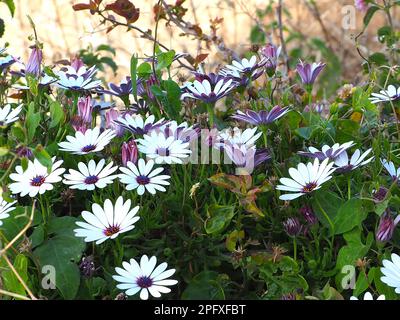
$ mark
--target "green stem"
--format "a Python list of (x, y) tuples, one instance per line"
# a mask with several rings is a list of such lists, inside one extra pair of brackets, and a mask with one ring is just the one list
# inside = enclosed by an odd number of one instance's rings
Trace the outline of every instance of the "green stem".
[(214, 108), (213, 104), (209, 103), (207, 103), (207, 110), (209, 117), (209, 121), (210, 129), (212, 129), (214, 125)]
[(317, 197), (316, 200), (316, 201), (319, 207), (325, 218), (328, 222), (330, 226), (332, 234), (331, 245), (331, 249), (333, 246), (334, 230), (334, 225), (328, 214), (326, 212), (322, 207)]
[(296, 237), (293, 237), (293, 250), (294, 260), (297, 261), (297, 241)]
[(351, 180), (349, 175), (348, 180), (347, 186), (348, 200), (352, 199), (351, 198)]

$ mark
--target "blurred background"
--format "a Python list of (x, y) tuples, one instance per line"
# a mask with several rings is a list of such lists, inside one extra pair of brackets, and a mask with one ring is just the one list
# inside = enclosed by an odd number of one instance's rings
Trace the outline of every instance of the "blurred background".
[[(138, 33), (134, 31), (127, 32), (126, 28), (117, 28), (108, 33), (97, 16), (93, 16), (87, 11), (74, 11), (71, 5), (88, 0), (14, 0), (16, 9), (13, 19), (6, 6), (0, 5), (0, 14), (6, 25), (5, 36), (0, 40), (11, 43), (8, 52), (26, 60), (29, 54), (29, 45), (33, 43), (27, 38), (33, 34), (27, 15), (31, 17), (36, 25), (39, 39), (44, 45), (45, 63), (52, 64), (58, 60), (71, 58), (81, 49), (95, 50), (99, 45), (107, 44), (116, 50), (115, 55), (106, 52), (119, 67), (118, 72), (114, 73), (111, 68), (107, 74), (107, 80), (120, 79), (129, 72), (129, 61), (132, 54), (137, 53), (141, 56), (152, 55), (152, 43), (139, 37)], [(309, 48), (314, 48), (312, 54), (315, 59), (335, 59), (340, 68), (341, 76), (352, 79), (361, 68), (361, 59), (355, 47), (354, 37), (362, 30), (364, 13), (356, 9), (352, 0), (319, 0), (314, 2), (299, 0), (284, 0), (283, 5), (282, 25), (290, 56), (296, 58), (301, 56), (306, 58), (310, 55)], [(253, 0), (185, 0), (184, 5), (188, 10), (186, 19), (200, 26), (206, 33), (210, 32), (210, 19), (224, 18), (217, 33), (224, 39), (225, 44), (239, 54), (249, 50), (253, 44), (261, 45), (270, 39), (279, 44), (278, 34), (276, 26), (276, 7), (279, 1)], [(210, 53), (205, 63), (216, 62), (223, 58), (215, 47), (205, 48), (203, 44), (186, 36), (180, 36), (180, 31), (174, 26), (166, 26), (162, 20), (159, 27), (158, 37), (162, 43), (178, 52), (187, 52), (194, 56), (203, 53)], [(140, 18), (135, 24), (144, 30), (155, 28), (153, 8), (156, 1), (152, 0), (133, 1), (134, 5), (140, 9)], [(386, 17), (377, 16), (360, 39), (360, 50), (367, 55), (369, 50), (379, 48), (379, 43), (376, 38), (376, 29)], [(398, 30), (399, 19), (394, 19)], [(167, 3), (176, 2), (171, 0)]]

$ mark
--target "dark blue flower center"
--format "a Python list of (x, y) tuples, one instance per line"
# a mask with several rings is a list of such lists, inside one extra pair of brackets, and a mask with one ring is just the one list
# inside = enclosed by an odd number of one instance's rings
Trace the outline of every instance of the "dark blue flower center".
[(83, 152), (87, 153), (92, 151), (97, 148), (96, 147), (95, 145), (88, 145), (84, 147), (80, 150)]
[(148, 288), (152, 286), (153, 285), (153, 281), (150, 277), (144, 276), (137, 278), (136, 281), (137, 285), (141, 288)]
[(34, 177), (31, 181), (31, 185), (33, 186), (37, 186), (37, 187), (42, 185), (45, 181), (45, 177), (43, 176), (38, 176)]
[(317, 183), (315, 182), (311, 182), (305, 185), (307, 186), (304, 186), (302, 192), (304, 193), (308, 193), (312, 191), (317, 187)]
[(114, 234), (119, 232), (120, 231), (120, 227), (117, 225), (114, 225), (110, 226), (102, 232), (107, 236), (112, 236)]
[(85, 184), (94, 184), (100, 179), (96, 176), (89, 176), (87, 177), (86, 177), (85, 181), (84, 179)]
[(141, 175), (139, 176), (138, 177), (137, 175), (136, 180), (139, 185), (145, 185), (149, 183), (150, 182), (150, 178), (146, 177), (148, 176)]

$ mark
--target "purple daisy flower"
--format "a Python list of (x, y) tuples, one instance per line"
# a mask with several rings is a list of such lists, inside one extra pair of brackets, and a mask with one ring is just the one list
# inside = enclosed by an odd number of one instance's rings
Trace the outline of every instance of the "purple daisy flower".
[(237, 120), (246, 122), (255, 125), (269, 124), (277, 120), (290, 111), (288, 107), (283, 108), (279, 106), (275, 106), (269, 111), (263, 110), (258, 112), (251, 110), (246, 110), (245, 112), (239, 111), (234, 115), (233, 114), (232, 118)]
[(306, 85), (313, 85), (317, 77), (326, 65), (325, 63), (321, 63), (321, 62), (309, 64), (310, 63), (304, 63), (304, 62), (300, 60), (300, 63), (298, 63), (296, 68), (298, 73), (301, 78), (302, 82)]

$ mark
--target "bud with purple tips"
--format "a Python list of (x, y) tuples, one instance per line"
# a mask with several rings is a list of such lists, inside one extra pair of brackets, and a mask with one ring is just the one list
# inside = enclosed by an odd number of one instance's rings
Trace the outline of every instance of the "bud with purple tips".
[(294, 217), (290, 217), (285, 221), (283, 223), (284, 228), (287, 234), (292, 237), (299, 235), (303, 228), (298, 218)]
[(94, 274), (96, 270), (94, 262), (93, 256), (89, 256), (87, 257), (83, 257), (79, 266), (80, 270), (82, 275), (87, 278), (91, 278)]
[(300, 208), (300, 212), (304, 218), (306, 220), (308, 224), (313, 225), (317, 223), (318, 221), (318, 219), (315, 214), (313, 210), (310, 206), (302, 206), (304, 207)]
[(33, 159), (34, 157), (32, 150), (25, 146), (21, 146), (16, 149), (16, 155), (17, 153), (18, 157), (23, 158), (25, 157), (26, 158)]
[(378, 190), (374, 190), (372, 196), (375, 203), (379, 203), (385, 200), (386, 196), (388, 192), (388, 189), (384, 187), (379, 187), (379, 189)]
[(111, 109), (106, 112), (106, 127), (107, 129), (111, 129), (115, 131), (117, 137), (121, 137), (123, 136), (125, 131), (124, 127), (121, 126), (115, 122), (121, 115), (116, 109)]
[(267, 58), (267, 62), (265, 66), (267, 74), (271, 77), (274, 75), (276, 70), (279, 56), (280, 55), (281, 47), (277, 47), (273, 44), (271, 43), (266, 44), (261, 50), (261, 54), (266, 58)]
[(83, 97), (79, 98), (77, 105), (78, 111), (78, 115), (81, 117), (82, 121), (83, 121), (89, 124), (92, 122), (92, 114), (93, 108), (90, 96), (86, 96), (88, 97)]
[(390, 212), (387, 211), (381, 216), (378, 228), (376, 233), (376, 237), (377, 241), (384, 242), (388, 241), (392, 238), (394, 230), (397, 224), (399, 223), (400, 219), (400, 215), (399, 215), (394, 219)]
[(38, 78), (41, 74), (42, 53), (42, 50), (36, 46), (32, 46), (32, 50), (26, 66), (25, 74), (30, 74)]
[(136, 163), (138, 159), (138, 149), (135, 141), (133, 139), (127, 142), (125, 142), (123, 143), (122, 148), (122, 162), (123, 166), (126, 166), (128, 162)]

